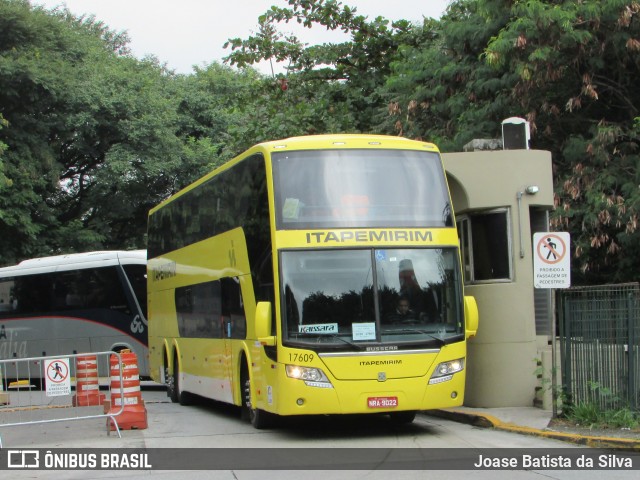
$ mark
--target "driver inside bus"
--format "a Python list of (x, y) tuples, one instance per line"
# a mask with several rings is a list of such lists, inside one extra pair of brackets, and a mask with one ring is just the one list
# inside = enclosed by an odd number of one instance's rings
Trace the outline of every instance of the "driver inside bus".
[(437, 298), (437, 294), (430, 284), (425, 290), (418, 283), (412, 261), (409, 259), (402, 259), (399, 265), (399, 281), (401, 298), (406, 298), (408, 304), (420, 314), (416, 316), (422, 322), (435, 322), (439, 321), (439, 316)]
[(389, 319), (391, 323), (415, 322), (417, 319), (415, 312), (410, 308), (410, 304), (409, 299), (405, 296), (401, 296), (398, 301), (396, 309), (390, 316)]

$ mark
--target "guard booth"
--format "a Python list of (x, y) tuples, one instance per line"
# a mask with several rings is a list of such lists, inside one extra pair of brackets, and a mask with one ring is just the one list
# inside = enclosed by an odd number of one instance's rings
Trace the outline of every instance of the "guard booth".
[[(443, 154), (443, 160), (449, 183), (459, 232), (466, 292), (476, 298), (481, 320), (481, 328), (468, 345), (468, 367), (465, 404), (470, 407), (508, 407), (537, 405), (550, 409), (551, 404), (542, 405), (539, 366), (551, 371), (551, 290), (533, 289), (533, 233), (549, 230), (548, 212), (554, 207), (551, 152), (525, 149), (480, 150)], [(483, 142), (474, 141), (471, 149), (481, 147)], [(496, 141), (487, 142), (495, 147)]]

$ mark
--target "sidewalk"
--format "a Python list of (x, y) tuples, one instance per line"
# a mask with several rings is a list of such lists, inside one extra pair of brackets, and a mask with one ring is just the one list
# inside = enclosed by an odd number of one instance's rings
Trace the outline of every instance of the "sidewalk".
[(576, 444), (597, 448), (631, 449), (640, 450), (640, 436), (633, 433), (614, 429), (592, 431), (587, 428), (572, 427), (565, 428), (561, 431), (549, 425), (553, 416), (551, 411), (533, 407), (478, 408), (462, 407), (443, 410), (432, 410), (424, 413), (430, 415), (460, 422), (484, 428), (489, 428), (523, 434), (550, 438)]

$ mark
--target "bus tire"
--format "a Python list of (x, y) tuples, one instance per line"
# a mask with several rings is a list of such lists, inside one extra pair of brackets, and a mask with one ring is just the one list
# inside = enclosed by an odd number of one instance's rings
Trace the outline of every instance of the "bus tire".
[(172, 401), (184, 406), (189, 406), (192, 402), (192, 397), (190, 393), (185, 391), (182, 391), (179, 379), (180, 377), (179, 362), (176, 354), (174, 358), (173, 387), (173, 394), (171, 397)]
[(251, 404), (251, 381), (248, 372), (248, 366), (242, 369), (241, 377), (242, 399), (242, 417), (247, 418), (253, 427), (257, 429), (262, 429), (269, 428), (273, 423), (273, 415), (260, 409), (253, 408)]
[[(165, 363), (165, 381), (167, 389), (167, 395), (173, 403), (178, 403), (178, 398), (176, 386), (175, 375), (170, 373), (169, 367)], [(174, 369), (176, 364), (174, 362)]]
[(403, 411), (399, 412), (393, 412), (389, 414), (390, 418), (392, 422), (399, 425), (402, 424), (409, 424), (413, 422), (416, 416), (417, 412), (415, 411)]

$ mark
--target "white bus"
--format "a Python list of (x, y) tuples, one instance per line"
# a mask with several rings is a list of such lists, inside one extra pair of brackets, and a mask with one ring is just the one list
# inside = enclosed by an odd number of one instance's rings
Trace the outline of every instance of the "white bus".
[(0, 360), (130, 349), (137, 354), (141, 376), (148, 376), (148, 342), (146, 312), (146, 250), (129, 251), (101, 251), (30, 259), (13, 266), (0, 268)]

